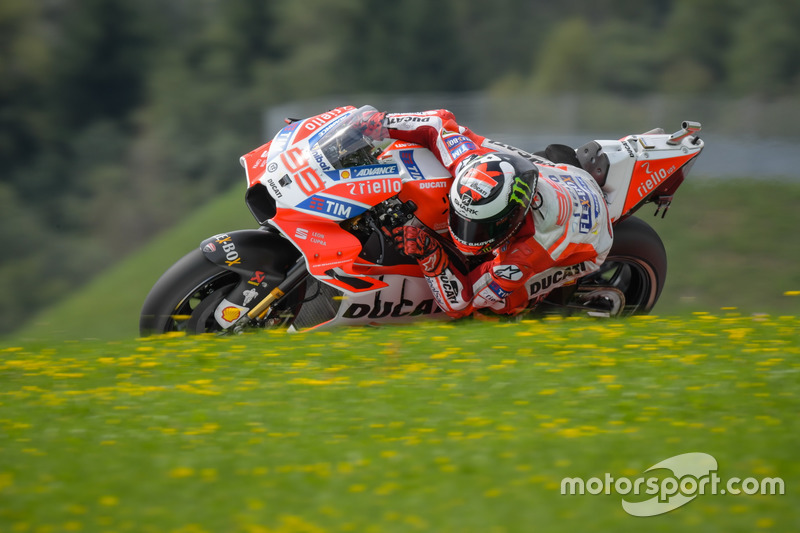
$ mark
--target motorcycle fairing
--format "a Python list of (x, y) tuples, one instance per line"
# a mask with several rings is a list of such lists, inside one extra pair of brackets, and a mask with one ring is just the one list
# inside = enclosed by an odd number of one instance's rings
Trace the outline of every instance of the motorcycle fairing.
[(662, 133), (650, 133), (629, 136), (617, 141), (595, 141), (591, 143), (599, 149), (598, 155), (602, 155), (607, 170), (603, 176), (593, 175), (595, 179), (605, 178), (602, 188), (605, 194), (612, 222), (616, 222), (630, 215), (645, 204), (663, 195), (671, 195), (682, 181), (684, 176), (704, 147), (703, 141), (696, 137), (687, 137), (678, 143), (670, 144), (670, 136)]
[(395, 141), (382, 151), (380, 160), (392, 161), (402, 166), (404, 170), (403, 188), (397, 196), (402, 202), (413, 201), (418, 208), (413, 215), (425, 225), (440, 233), (447, 233), (449, 204), (447, 195), (454, 180), (450, 173), (433, 154), (430, 150), (418, 144), (401, 141)]
[(262, 230), (238, 230), (227, 233), (219, 234), (202, 241), (200, 248), (206, 259), (227, 269), (240, 274), (240, 281), (216, 307), (214, 315), (219, 324), (226, 328), (231, 326), (255, 304), (262, 299), (285, 278), (285, 272), (298, 260), (299, 253), (287, 243), (285, 239), (275, 233)]
[(640, 160), (635, 163), (631, 180), (623, 209), (624, 213), (634, 211), (637, 206), (647, 202), (649, 198), (671, 179), (678, 171), (699, 153), (695, 153), (676, 157), (667, 157), (660, 159), (655, 158), (646, 160)]
[(408, 323), (423, 317), (428, 320), (434, 319), (449, 320), (449, 318), (436, 303), (424, 278), (392, 274), (381, 276), (381, 282), (385, 284), (385, 288), (367, 293), (344, 293), (336, 315), (329, 320), (315, 326), (314, 329), (323, 329), (328, 326), (351, 325), (374, 325), (390, 323)]
[(240, 163), (244, 170), (249, 188), (259, 183), (259, 180), (264, 173), (272, 141), (272, 139), (258, 148), (244, 155), (240, 159)]
[[(394, 143), (385, 151), (380, 163), (333, 168), (337, 161), (331, 155), (345, 157), (345, 152), (330, 150), (340, 146), (330, 140), (341, 139), (343, 144), (361, 146), (348, 120), (356, 121), (355, 108), (345, 107), (288, 125), (269, 143), (243, 157), (242, 162), (248, 172), (248, 180), (251, 190), (260, 184), (274, 201), (275, 215), (267, 222), (277, 228), (305, 257), (309, 273), (318, 279), (347, 293), (353, 294), (378, 290), (387, 285), (376, 276), (394, 273), (422, 277), (418, 264), (388, 264), (372, 262), (385, 254), (378, 254), (372, 257), (364, 253), (364, 244), (356, 236), (342, 228), (340, 222), (353, 219), (396, 195), (403, 201), (413, 198), (420, 208), (418, 215), (421, 220), (438, 231), (447, 231), (447, 212), (446, 193), (452, 181), (450, 174), (426, 148), (408, 143)], [(258, 171), (262, 175), (253, 180)]]
[(266, 281), (274, 285), (285, 277), (285, 271), (294, 264), (299, 256), (297, 251), (288, 246), (284, 238), (272, 232), (248, 229), (249, 230), (238, 230), (213, 236), (201, 242), (200, 247), (206, 259), (227, 269), (238, 273), (244, 277), (250, 276), (257, 272), (263, 272)]

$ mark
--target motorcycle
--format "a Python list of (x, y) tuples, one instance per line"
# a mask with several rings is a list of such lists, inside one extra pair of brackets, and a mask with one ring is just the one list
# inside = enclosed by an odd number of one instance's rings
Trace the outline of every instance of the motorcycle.
[[(410, 222), (423, 224), (447, 239), (448, 192), (454, 178), (426, 147), (397, 140), (380, 149), (358, 127), (375, 108), (347, 106), (304, 119), (290, 119), (271, 141), (241, 157), (247, 180), (246, 203), (260, 228), (226, 232), (208, 238), (164, 272), (145, 299), (139, 320), (142, 336), (170, 332), (240, 332), (248, 328), (280, 327), (295, 330), (350, 325), (382, 324), (449, 318), (439, 309), (416, 261), (396, 251), (386, 233), (393, 228)], [(631, 214), (650, 202), (663, 217), (705, 144), (697, 135), (702, 125), (686, 121), (673, 135), (659, 129), (617, 140), (595, 140), (574, 149), (554, 144), (536, 155), (490, 140), (496, 150), (514, 152), (539, 164), (540, 171), (564, 174), (571, 164), (585, 169), (604, 191), (614, 231), (613, 247), (599, 270), (587, 274), (572, 266), (538, 275), (528, 281), (529, 314), (581, 314), (600, 317), (624, 316), (649, 312), (658, 300), (667, 276), (666, 248), (653, 227)], [(552, 291), (551, 286), (569, 278), (570, 282)]]

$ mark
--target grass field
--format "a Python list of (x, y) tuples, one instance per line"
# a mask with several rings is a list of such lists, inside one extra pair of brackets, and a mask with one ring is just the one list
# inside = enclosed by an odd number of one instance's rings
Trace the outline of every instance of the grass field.
[[(797, 455), (799, 436), (800, 319), (788, 316), (743, 316), (731, 310), (676, 318), (642, 317), (619, 321), (555, 319), (507, 324), (469, 322), (289, 335), (275, 331), (237, 337), (172, 337), (142, 340), (4, 343), (0, 355), (0, 531), (231, 532), (411, 531), (464, 532), (592, 531), (777, 532), (800, 530), (800, 462)], [(779, 477), (785, 482), (785, 495), (704, 495), (669, 513), (644, 519), (623, 512), (620, 494), (561, 495), (560, 484), (564, 477), (641, 477), (646, 469), (664, 459), (687, 452), (704, 452), (717, 458), (720, 478)]]
[[(800, 531), (800, 402), (796, 393), (800, 379), (800, 239), (795, 239), (800, 184), (780, 181), (698, 180), (683, 185), (666, 220), (651, 218), (649, 207), (640, 213), (663, 237), (669, 257), (669, 277), (654, 316), (602, 322), (585, 319), (556, 319), (512, 324), (454, 323), (290, 335), (272, 332), (230, 338), (214, 337), (137, 339), (138, 312), (144, 297), (161, 272), (207, 235), (253, 226), (239, 190), (232, 190), (89, 284), (0, 341), (0, 532), (209, 532), (431, 531), (476, 532), (580, 531)], [(564, 478), (647, 478), (646, 470), (662, 460), (693, 451), (716, 457), (720, 478), (782, 478), (785, 495), (704, 495), (667, 514), (642, 519), (623, 511), (621, 494), (561, 495), (560, 484)]]

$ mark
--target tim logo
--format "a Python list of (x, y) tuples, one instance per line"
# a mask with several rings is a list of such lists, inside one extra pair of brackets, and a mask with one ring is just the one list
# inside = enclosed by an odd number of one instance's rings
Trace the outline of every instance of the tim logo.
[(409, 150), (400, 152), (400, 158), (402, 162), (408, 171), (411, 178), (415, 180), (420, 180), (425, 178), (415, 161), (413, 155), (413, 151)]

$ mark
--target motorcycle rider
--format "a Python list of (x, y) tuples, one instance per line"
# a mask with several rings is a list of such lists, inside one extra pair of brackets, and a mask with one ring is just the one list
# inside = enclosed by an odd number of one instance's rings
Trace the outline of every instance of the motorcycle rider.
[[(486, 309), (498, 314), (515, 315), (528, 307), (529, 297), (542, 297), (552, 290), (598, 269), (608, 254), (613, 238), (607, 205), (600, 187), (590, 175), (580, 167), (574, 152), (566, 147), (551, 145), (540, 157), (486, 138), (457, 123), (452, 112), (440, 109), (418, 113), (374, 113), (361, 124), (364, 134), (376, 140), (388, 138), (420, 144), (428, 148), (455, 178), (449, 193), (449, 232), (457, 251), (443, 244), (437, 234), (427, 227), (411, 224), (395, 228), (391, 235), (399, 251), (417, 260), (439, 306), (451, 317), (458, 318)], [(530, 280), (539, 291), (530, 295), (526, 285)]]

